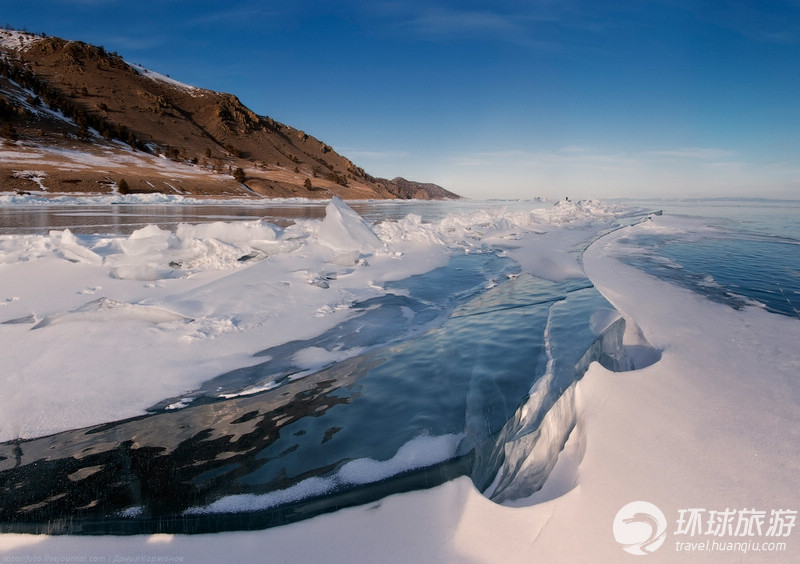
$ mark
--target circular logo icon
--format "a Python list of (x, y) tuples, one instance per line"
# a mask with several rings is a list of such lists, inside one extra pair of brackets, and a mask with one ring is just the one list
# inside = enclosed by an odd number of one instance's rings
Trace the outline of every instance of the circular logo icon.
[(667, 521), (665, 516), (659, 508), (651, 503), (643, 501), (635, 501), (624, 506), (616, 515), (613, 522), (613, 532), (616, 540), (626, 552), (636, 555), (645, 555), (653, 552), (659, 548), (666, 539), (667, 527)]

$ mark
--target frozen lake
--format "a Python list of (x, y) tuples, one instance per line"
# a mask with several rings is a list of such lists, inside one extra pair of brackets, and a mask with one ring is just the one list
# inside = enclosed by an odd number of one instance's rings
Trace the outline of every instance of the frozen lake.
[[(226, 369), (194, 380), (190, 391), (153, 398), (140, 417), (122, 396), (112, 403), (125, 406), (134, 418), (101, 421), (99, 426), (70, 428), (72, 416), (54, 426), (24, 432), (25, 440), (6, 442), (0, 464), (6, 489), (20, 495), (6, 498), (2, 516), (7, 528), (50, 532), (151, 531), (191, 532), (267, 526), (467, 475), (494, 500), (527, 497), (541, 488), (577, 421), (573, 388), (593, 360), (617, 371), (631, 366), (621, 343), (625, 324), (579, 270), (580, 251), (597, 233), (640, 220), (645, 214), (591, 204), (524, 202), (363, 202), (350, 206), (341, 203), (285, 203), (277, 206), (203, 205), (8, 206), (0, 216), (9, 223), (2, 243), (7, 261), (66, 259), (66, 264), (98, 267), (110, 280), (152, 290), (176, 286), (161, 297), (120, 301), (98, 283), (82, 293), (82, 304), (50, 315), (42, 311), (1, 320), (18, 338), (60, 330), (73, 339), (76, 328), (127, 325), (144, 350), (149, 331), (137, 332), (136, 321), (157, 327), (159, 341), (181, 333), (184, 341), (195, 339), (198, 328), (210, 340), (269, 322), (297, 324), (297, 313), (252, 312), (253, 299), (270, 311), (277, 296), (308, 302), (319, 296), (336, 300), (315, 309), (318, 327), (301, 338), (266, 338)], [(570, 236), (553, 239), (531, 274), (514, 257), (527, 230), (547, 239), (551, 221), (570, 224)], [(372, 269), (363, 298), (350, 289), (344, 302), (337, 285)], [(238, 294), (226, 328), (205, 311), (229, 300)], [(274, 296), (265, 300), (263, 292), (240, 293), (256, 284), (269, 284)], [(204, 275), (216, 270), (211, 280), (195, 289), (185, 282)], [(300, 273), (304, 280), (299, 292), (282, 278)], [(23, 300), (13, 295), (5, 301), (4, 315)], [(168, 369), (151, 360), (166, 383), (173, 378)], [(69, 502), (48, 503), (61, 487)], [(102, 379), (121, 377), (94, 367)], [(91, 356), (99, 348), (75, 343)], [(189, 381), (176, 374), (178, 392)], [(319, 317), (338, 317), (335, 323), (318, 322)], [(289, 270), (274, 263), (290, 260)], [(47, 464), (35, 453), (47, 451)]]
[[(278, 206), (111, 204), (79, 206), (22, 202), (3, 207), (1, 217), (29, 223), (0, 235), (0, 264), (3, 268), (0, 320), (7, 366), (0, 450), (0, 483), (6, 493), (0, 518), (2, 530), (83, 533), (195, 532), (263, 528), (467, 476), (490, 499), (503, 502), (533, 497), (542, 488), (567, 442), (584, 443), (576, 386), (594, 360), (616, 372), (648, 366), (660, 358), (660, 351), (641, 338), (625, 343), (626, 323), (583, 273), (582, 250), (603, 235), (636, 223), (633, 235), (617, 238), (615, 256), (644, 271), (736, 308), (758, 307), (792, 316), (797, 289), (792, 226), (765, 213), (743, 224), (739, 207), (701, 218), (682, 212), (665, 228), (648, 213), (658, 206), (620, 206), (591, 202), (522, 202), (282, 203)], [(765, 282), (770, 296), (788, 297), (785, 312), (763, 298)]]
[(680, 230), (645, 230), (622, 242), (625, 246), (621, 257), (623, 261), (660, 278), (665, 279), (699, 293), (715, 301), (739, 308), (751, 305), (792, 317), (800, 317), (800, 206), (797, 201), (734, 201), (662, 202), (665, 212), (683, 219)]
[[(283, 227), (290, 225), (297, 219), (322, 219), (325, 215), (326, 201), (257, 201), (201, 202), (175, 204), (165, 203), (99, 203), (110, 198), (99, 198), (97, 203), (74, 204), (68, 197), (52, 202), (23, 200), (16, 205), (3, 205), (0, 198), (0, 235), (44, 234), (54, 229), (70, 229), (72, 233), (127, 235), (138, 229), (150, 225), (173, 230), (181, 223), (204, 223), (218, 221), (261, 220)], [(409, 214), (419, 215), (424, 221), (435, 221), (453, 213), (476, 211), (497, 205), (480, 201), (439, 202), (435, 201), (376, 201), (372, 202), (353, 202), (349, 204), (359, 215), (372, 222), (401, 219)], [(503, 206), (510, 209), (530, 208), (537, 205), (531, 202), (504, 202)], [(539, 207), (553, 205), (542, 202)]]

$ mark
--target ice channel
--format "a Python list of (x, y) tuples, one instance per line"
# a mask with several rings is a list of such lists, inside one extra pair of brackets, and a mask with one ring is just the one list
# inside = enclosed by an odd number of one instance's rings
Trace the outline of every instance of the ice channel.
[[(353, 317), (336, 329), (310, 341), (295, 342), (262, 352), (264, 364), (220, 376), (186, 399), (184, 409), (167, 409), (177, 398), (166, 400), (147, 415), (36, 439), (0, 444), (0, 531), (85, 534), (186, 533), (263, 528), (286, 523), (409, 490), (429, 487), (468, 474), (479, 489), (496, 501), (526, 497), (542, 486), (577, 421), (574, 388), (592, 360), (616, 371), (628, 367), (622, 342), (625, 322), (585, 278), (554, 282), (519, 273), (514, 262), (495, 252), (458, 255), (445, 268), (399, 282), (386, 297), (355, 305)], [(342, 353), (336, 359), (312, 371), (300, 361), (308, 350)]]

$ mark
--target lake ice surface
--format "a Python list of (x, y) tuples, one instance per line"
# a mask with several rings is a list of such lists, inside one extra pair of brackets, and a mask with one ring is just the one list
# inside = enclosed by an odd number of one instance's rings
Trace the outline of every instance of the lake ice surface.
[[(0, 544), (7, 555), (33, 555), (111, 553), (188, 556), (204, 560), (234, 553), (244, 557), (269, 553), (277, 558), (346, 561), (365, 557), (383, 561), (454, 561), (458, 560), (527, 562), (532, 558), (616, 561), (621, 551), (609, 534), (611, 519), (622, 504), (642, 497), (656, 502), (671, 519), (684, 503), (720, 508), (731, 504), (757, 508), (796, 507), (796, 450), (793, 429), (797, 428), (797, 319), (748, 307), (738, 311), (723, 305), (714, 307), (685, 291), (641, 274), (610, 258), (620, 247), (612, 236), (591, 247), (591, 275), (604, 293), (636, 327), (625, 338), (637, 344), (644, 334), (665, 353), (662, 359), (644, 371), (613, 375), (593, 364), (575, 394), (579, 404), (586, 403), (587, 434), (583, 462), (573, 434), (558, 461), (565, 464), (538, 495), (514, 503), (518, 508), (503, 508), (481, 499), (468, 479), (455, 479), (431, 490), (386, 498), (380, 502), (246, 537), (237, 534), (190, 537), (164, 535), (83, 539), (77, 543), (67, 539), (3, 535)], [(538, 219), (513, 237), (515, 248), (505, 250), (527, 271), (549, 268), (564, 275), (582, 271), (573, 251), (584, 247), (586, 223)], [(673, 208), (669, 216), (619, 232), (626, 236), (651, 228), (678, 233), (685, 228)], [(759, 561), (795, 561), (794, 545), (785, 552), (747, 555)], [(420, 438), (419, 452), (447, 450), (447, 438)], [(611, 316), (593, 316), (592, 325), (601, 329)], [(708, 561), (728, 561), (730, 554), (707, 554)], [(24, 292), (19, 293), (0, 308), (24, 301)], [(738, 217), (748, 218), (748, 203), (738, 206)], [(666, 544), (661, 550), (667, 558), (675, 551)], [(404, 449), (394, 461), (403, 460), (410, 449)], [(693, 202), (682, 205), (706, 213)], [(482, 222), (487, 242), (493, 236)], [(773, 219), (763, 215), (756, 218), (774, 224)], [(713, 212), (726, 205), (713, 202)], [(663, 201), (651, 205), (668, 209)], [(581, 543), (564, 542), (577, 536)]]
[[(84, 472), (93, 485), (120, 468), (107, 455), (122, 448), (133, 460), (150, 451), (162, 452), (145, 466), (167, 466), (182, 477), (148, 492), (146, 470), (131, 469), (125, 479), (136, 486), (136, 494), (104, 496), (67, 508), (34, 498), (27, 492), (17, 502), (18, 509), (43, 504), (33, 513), (23, 510), (29, 521), (80, 520), (113, 513), (127, 519), (174, 520), (183, 510), (196, 515), (230, 505), (239, 495), (261, 495), (263, 508), (293, 497), (280, 491), (314, 492), (316, 496), (453, 460), (464, 461), (443, 477), (466, 473), (495, 499), (529, 495), (541, 487), (575, 424), (574, 406), (552, 426), (556, 434), (538, 439), (545, 416), (595, 359), (615, 369), (626, 369), (620, 320), (599, 327), (591, 321), (611, 308), (579, 271), (580, 249), (596, 234), (642, 215), (597, 202), (560, 202), (554, 206), (514, 203), (428, 219), (413, 214), (372, 224), (336, 198), (326, 206), (324, 219), (300, 219), (284, 228), (262, 220), (177, 225), (174, 231), (149, 224), (127, 235), (77, 234), (69, 230), (50, 230), (47, 234), (1, 236), (2, 262), (24, 279), (26, 267), (52, 263), (56, 269), (88, 269), (71, 305), (38, 306), (35, 296), (6, 298), (3, 323), (24, 349), (32, 335), (43, 342), (55, 339), (62, 345), (11, 377), (36, 376), (16, 390), (16, 397), (39, 395), (44, 387), (57, 390), (58, 400), (43, 410), (45, 423), (29, 415), (5, 424), (27, 440), (6, 443), (6, 479), (27, 481), (38, 450), (34, 435), (62, 431), (43, 439), (49, 447), (48, 477)], [(223, 371), (213, 343), (238, 336), (251, 350)], [(158, 391), (193, 384), (188, 392), (165, 394), (145, 406), (153, 415), (129, 421), (155, 393), (147, 378), (159, 380)], [(530, 236), (543, 238), (540, 260), (514, 260)], [(117, 415), (109, 418), (102, 410), (64, 411), (65, 395), (78, 405), (98, 400)], [(246, 426), (247, 446), (221, 439), (232, 425)], [(76, 443), (94, 450), (79, 469), (71, 462)], [(441, 445), (420, 460), (406, 456), (423, 444)], [(197, 361), (204, 355), (217, 372), (203, 377)], [(184, 429), (177, 445), (169, 432), (179, 419)], [(526, 455), (544, 447), (547, 455), (526, 464)], [(191, 445), (208, 456), (178, 456)], [(212, 424), (209, 413), (238, 413)], [(570, 235), (547, 237), (556, 225)], [(85, 357), (78, 366), (69, 366), (73, 354)], [(177, 359), (186, 372), (172, 377)], [(94, 419), (101, 426), (79, 429)], [(58, 373), (57, 385), (44, 381)]]

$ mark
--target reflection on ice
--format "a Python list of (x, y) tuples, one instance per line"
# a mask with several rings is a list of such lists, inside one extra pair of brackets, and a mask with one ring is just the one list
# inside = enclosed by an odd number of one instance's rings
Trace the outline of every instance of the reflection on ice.
[[(102, 337), (106, 321), (133, 321), (115, 327), (135, 344), (156, 343), (167, 360), (146, 366), (169, 366), (170, 390), (139, 405), (170, 395), (143, 415), (32, 439), (0, 443), (0, 530), (81, 533), (195, 532), (256, 528), (280, 524), (466, 475), (488, 496), (499, 501), (528, 496), (542, 487), (568, 437), (579, 438), (581, 428), (575, 386), (593, 360), (618, 371), (632, 365), (622, 344), (625, 323), (582, 275), (578, 252), (595, 233), (614, 227), (614, 209), (596, 202), (562, 202), (548, 211), (481, 210), (468, 217), (449, 216), (429, 224), (415, 216), (371, 226), (337, 198), (328, 204), (324, 221), (301, 221), (284, 229), (257, 221), (234, 224), (181, 225), (173, 232), (149, 225), (125, 238), (76, 236), (69, 231), (0, 240), (0, 262), (15, 264), (31, 259), (75, 266), (74, 272), (106, 277), (102, 287), (85, 277), (66, 305), (45, 309), (39, 329), (22, 334), (20, 305), (11, 301), (4, 328), (20, 342), (57, 335), (75, 342), (64, 321)], [(203, 353), (217, 361), (229, 344), (239, 349), (216, 370), (183, 379), (196, 389), (179, 395), (178, 375), (198, 371)], [(101, 290), (108, 297), (115, 288), (125, 299), (101, 298), (86, 304), (82, 295)], [(136, 394), (163, 376), (141, 373)], [(69, 401), (87, 401), (73, 386)], [(306, 332), (295, 325), (323, 320)], [(90, 381), (73, 369), (72, 382)], [(131, 379), (114, 374), (114, 386)], [(222, 338), (227, 330), (244, 342)], [(558, 224), (561, 236), (546, 236)]]
[[(520, 274), (477, 296), (445, 307), (453, 313), (422, 334), (406, 334), (404, 339), (372, 350), (266, 392), (224, 400), (204, 399), (178, 411), (169, 411), (29, 441), (7, 443), (0, 447), (0, 485), (6, 493), (0, 516), (3, 530), (62, 532), (189, 532), (270, 526), (412, 488), (428, 487), (462, 474), (471, 475), (477, 486), (496, 500), (529, 495), (541, 487), (577, 420), (573, 386), (594, 359), (613, 369), (625, 368), (621, 339), (625, 323), (608, 315), (608, 304), (584, 279), (557, 283)], [(342, 332), (332, 332), (314, 346), (324, 347), (341, 339), (351, 348), (349, 328)], [(469, 256), (474, 266), (502, 260), (489, 254)], [(476, 275), (457, 261), (465, 276), (461, 284), (465, 293)], [(287, 363), (297, 356), (287, 350), (275, 356)], [(391, 304), (395, 321), (407, 305)], [(416, 300), (412, 280), (403, 288)], [(294, 348), (308, 349), (308, 342)]]
[(351, 315), (347, 320), (323, 334), (308, 340), (293, 341), (260, 351), (255, 355), (268, 360), (254, 366), (238, 369), (219, 376), (205, 383), (187, 398), (171, 398), (153, 407), (155, 411), (182, 399), (202, 397), (225, 397), (272, 388), (290, 379), (299, 377), (377, 346), (397, 342), (421, 335), (442, 324), (454, 308), (484, 291), (490, 286), (518, 271), (518, 267), (512, 261), (493, 252), (454, 255), (446, 266), (399, 281), (386, 284), (387, 294), (355, 303), (350, 308)]
[(797, 266), (800, 262), (800, 242), (795, 238), (773, 235), (765, 236), (757, 233), (731, 232), (718, 228), (692, 226), (682, 233), (662, 232), (655, 228), (619, 241), (626, 246), (626, 255), (619, 257), (623, 262), (698, 293), (716, 302), (738, 309), (750, 306), (762, 307), (768, 311), (793, 317), (800, 317), (800, 273)]

